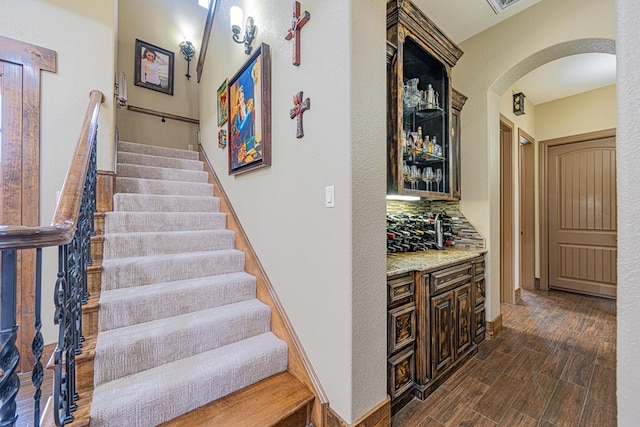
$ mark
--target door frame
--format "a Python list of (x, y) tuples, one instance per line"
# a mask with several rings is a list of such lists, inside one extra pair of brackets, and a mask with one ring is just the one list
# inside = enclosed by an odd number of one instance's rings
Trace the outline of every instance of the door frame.
[[(18, 153), (19, 158), (10, 163), (11, 173), (20, 173), (21, 180), (19, 200), (10, 207), (13, 215), (20, 218), (20, 224), (9, 225), (39, 226), (40, 202), (40, 83), (42, 71), (57, 72), (57, 56), (54, 50), (49, 49), (6, 37), (0, 35), (0, 61), (21, 66), (22, 70), (22, 121), (19, 125), (21, 137), (12, 140), (13, 144), (20, 144), (20, 147), (12, 147), (12, 152)], [(21, 353), (20, 370), (24, 372), (32, 370), (35, 359), (32, 353), (32, 343), (35, 333), (35, 267), (36, 257), (35, 250), (18, 250), (17, 272), (16, 319), (19, 326), (16, 345)]]
[[(504, 145), (500, 136), (500, 265), (501, 263), (500, 275), (501, 302), (511, 303), (515, 303), (515, 258), (513, 249), (514, 241), (514, 193), (513, 188), (514, 184), (513, 173), (513, 139), (515, 124), (500, 113), (500, 131), (506, 128), (511, 136), (506, 147)], [(510, 275), (510, 280), (506, 280), (508, 275)]]
[(539, 192), (540, 196), (539, 205), (540, 229), (540, 289), (549, 291), (549, 266), (548, 255), (549, 251), (548, 226), (548, 195), (549, 149), (554, 146), (583, 142), (600, 139), (611, 138), (616, 136), (616, 128), (586, 133), (548, 140), (539, 142)]
[[(533, 213), (535, 210), (535, 188), (531, 189), (526, 187), (523, 172), (523, 166), (530, 168), (532, 173), (535, 173), (535, 139), (519, 127), (518, 132), (519, 162), (518, 166), (519, 191), (519, 267), (519, 287), (528, 290), (535, 290), (535, 259), (529, 259), (525, 254), (530, 254), (535, 258), (535, 216)], [(524, 275), (525, 271), (524, 265), (528, 263), (533, 263), (532, 274), (532, 283), (526, 287), (527, 281)], [(533, 206), (532, 214), (533, 216), (531, 224), (526, 224), (524, 213), (528, 206)], [(533, 175), (531, 184), (535, 185), (535, 177)], [(525, 152), (526, 147), (530, 147), (529, 152)], [(525, 235), (525, 229), (529, 229)], [(529, 250), (525, 251), (527, 245)]]

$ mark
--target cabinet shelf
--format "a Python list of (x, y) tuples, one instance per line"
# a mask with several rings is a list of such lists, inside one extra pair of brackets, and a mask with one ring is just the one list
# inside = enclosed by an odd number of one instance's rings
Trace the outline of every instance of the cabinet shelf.
[(411, 109), (411, 108), (405, 106), (403, 113), (403, 123), (411, 123), (415, 120), (418, 121), (426, 121), (439, 118), (444, 116), (445, 112), (442, 108)]

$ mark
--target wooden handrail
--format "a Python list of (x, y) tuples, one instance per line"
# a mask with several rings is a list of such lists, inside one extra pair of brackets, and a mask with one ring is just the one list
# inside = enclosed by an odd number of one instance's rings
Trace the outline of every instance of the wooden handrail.
[(183, 116), (173, 114), (169, 113), (164, 113), (156, 110), (148, 109), (131, 105), (128, 105), (127, 108), (130, 111), (156, 116), (168, 119), (172, 119), (174, 120), (181, 121), (194, 124), (199, 124), (199, 120)]
[(84, 186), (84, 182), (89, 164), (91, 149), (94, 144), (100, 105), (106, 99), (100, 91), (93, 90), (90, 94), (89, 106), (85, 114), (80, 135), (75, 150), (73, 157), (66, 175), (59, 200), (50, 226), (0, 226), (0, 250), (13, 249), (17, 250), (56, 246), (67, 244), (72, 240), (76, 227), (81, 204)]
[(197, 73), (197, 82), (200, 83), (203, 71), (205, 59), (212, 30), (212, 28), (216, 10), (218, 5), (218, 0), (209, 0), (209, 6), (207, 16), (205, 24), (201, 46), (196, 69)]

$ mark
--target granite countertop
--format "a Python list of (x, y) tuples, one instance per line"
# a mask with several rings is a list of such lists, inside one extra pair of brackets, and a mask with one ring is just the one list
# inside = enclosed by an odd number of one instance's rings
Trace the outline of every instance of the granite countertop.
[(411, 271), (422, 271), (445, 267), (450, 264), (474, 258), (481, 254), (485, 253), (487, 249), (470, 249), (466, 250), (458, 249), (448, 249), (444, 250), (430, 250), (419, 252), (393, 253), (387, 254), (387, 276), (390, 276)]

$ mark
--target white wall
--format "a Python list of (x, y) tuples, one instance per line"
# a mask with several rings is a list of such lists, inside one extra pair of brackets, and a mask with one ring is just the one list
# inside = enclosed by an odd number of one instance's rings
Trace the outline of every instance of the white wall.
[[(386, 11), (384, 2), (356, 1), (314, 1), (303, 3), (300, 9), (310, 11), (311, 18), (301, 31), (301, 66), (292, 66), (292, 43), (283, 39), (291, 21), (291, 2), (287, 0), (266, 2), (221, 0), (219, 4), (200, 88), (202, 143), (265, 269), (271, 280), (329, 398), (331, 406), (347, 422), (352, 422), (386, 398), (386, 257), (384, 241), (386, 178), (386, 98), (385, 33)], [(240, 4), (246, 15), (253, 16), (259, 31), (253, 47), (264, 41), (271, 47), (272, 105), (272, 166), (237, 176), (227, 176), (227, 151), (217, 147), (216, 90), (225, 78), (231, 78), (247, 59), (242, 46), (232, 42), (228, 21), (231, 4)], [(296, 139), (296, 122), (289, 118), (293, 95), (302, 90), (311, 102), (311, 109), (304, 113), (304, 138)], [(324, 208), (326, 185), (335, 185), (335, 208)]]
[(463, 111), (462, 130), (465, 139), (462, 151), (462, 195), (461, 210), (486, 238), (488, 247), (487, 264), (487, 320), (494, 320), (500, 314), (499, 271), (499, 248), (500, 230), (499, 207), (499, 110), (500, 96), (523, 75), (542, 64), (567, 55), (591, 51), (608, 52), (613, 48), (610, 40), (615, 40), (615, 0), (567, 0), (562, 2), (552, 1), (540, 2), (509, 19), (467, 40), (460, 45), (464, 53), (453, 71), (453, 85), (469, 97)]
[[(185, 1), (165, 0), (119, 0), (117, 70), (125, 72), (128, 82), (128, 99), (130, 105), (195, 119), (199, 117), (199, 95), (196, 68), (207, 10), (199, 6), (196, 0)], [(120, 140), (167, 146), (186, 149), (188, 144), (197, 145), (197, 125), (168, 119), (163, 123), (159, 117), (129, 111), (123, 108), (117, 108), (117, 123)], [(173, 96), (134, 85), (134, 74), (135, 44), (136, 38), (174, 53), (174, 85)], [(185, 39), (191, 41), (196, 49), (196, 53), (190, 64), (189, 73), (192, 77), (188, 80), (185, 76), (187, 69), (187, 63), (179, 49), (179, 44)]]
[(640, 4), (635, 0), (617, 0), (617, 51), (618, 55), (617, 82), (618, 93), (617, 98), (618, 118), (617, 133), (618, 209), (618, 306), (617, 314), (618, 324), (617, 373), (618, 425), (623, 427), (636, 425), (640, 416), (640, 406), (637, 399), (640, 394), (640, 366), (637, 362), (637, 356), (640, 351), (640, 337), (636, 331), (640, 322), (640, 292), (638, 276), (640, 278), (640, 250), (638, 244), (640, 237), (640, 228), (637, 221), (640, 216), (640, 176), (637, 172), (640, 161), (640, 151), (637, 144), (640, 139), (640, 73), (640, 58), (637, 53), (637, 47), (640, 42)]
[[(104, 93), (105, 101), (101, 108), (98, 133), (98, 165), (100, 169), (111, 170), (113, 147), (114, 121), (114, 105), (113, 101), (115, 0), (97, 0), (89, 2), (82, 0), (3, 0), (0, 16), (0, 35), (52, 49), (57, 52), (57, 73), (44, 72), (41, 76), (41, 120), (40, 143), (41, 164), (40, 179), (40, 225), (47, 225), (51, 222), (56, 203), (56, 192), (60, 190), (80, 132), (83, 118), (87, 108), (90, 91), (95, 89)], [(46, 344), (57, 341), (57, 328), (53, 323), (53, 290), (57, 269), (57, 249), (44, 250), (43, 269), (43, 332)]]

